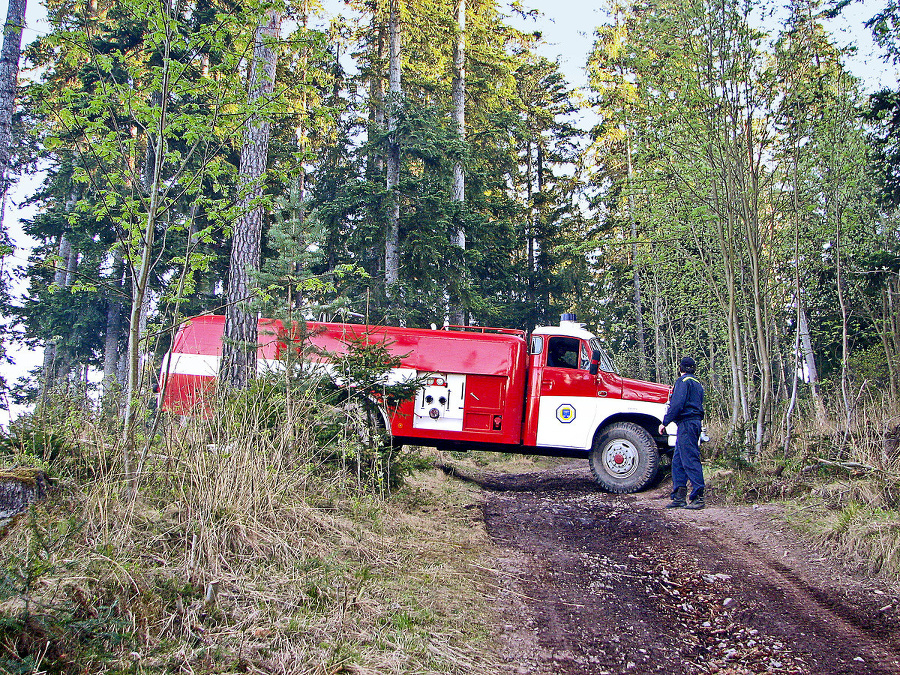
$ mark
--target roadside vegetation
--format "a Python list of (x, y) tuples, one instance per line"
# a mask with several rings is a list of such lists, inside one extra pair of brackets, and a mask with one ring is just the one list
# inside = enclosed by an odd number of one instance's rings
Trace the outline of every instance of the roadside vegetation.
[(782, 503), (786, 520), (796, 529), (851, 567), (894, 583), (900, 582), (900, 411), (893, 411), (883, 400), (862, 400), (848, 428), (840, 423), (816, 422), (812, 417), (799, 429), (787, 453), (782, 446), (770, 447), (757, 461), (749, 462), (739, 448), (724, 442), (713, 442), (706, 448), (714, 491), (723, 502), (738, 504)]
[(477, 564), (486, 544), (484, 530), (472, 525), (481, 516), (471, 489), (427, 468), (431, 460), (413, 450), (390, 452), (361, 444), (346, 409), (311, 393), (294, 392), (289, 416), (283, 388), (259, 386), (221, 402), (209, 416), (163, 421), (151, 437), (152, 414), (136, 433), (140, 471), (126, 471), (119, 434), (111, 433), (98, 413), (66, 397), (41, 407), (39, 416), (21, 421), (2, 441), (1, 465), (39, 466), (51, 474), (55, 488), (50, 498), (6, 526), (0, 551), (0, 671), (12, 673), (77, 673), (228, 672), (313, 673), (492, 672), (483, 656), (491, 631), (478, 599), (485, 587)]

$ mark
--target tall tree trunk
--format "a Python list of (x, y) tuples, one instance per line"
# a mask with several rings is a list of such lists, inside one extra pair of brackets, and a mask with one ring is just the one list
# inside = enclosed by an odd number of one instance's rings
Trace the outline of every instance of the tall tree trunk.
[[(458, 35), (454, 45), (453, 61), (454, 73), (452, 84), (452, 96), (453, 114), (456, 131), (460, 141), (465, 141), (466, 132), (465, 119), (465, 58), (466, 0), (457, 0), (456, 13)], [(452, 201), (456, 204), (456, 231), (451, 234), (451, 242), (463, 252), (466, 248), (466, 234), (463, 220), (465, 196), (465, 175), (462, 161), (460, 157), (454, 165)], [(449, 320), (451, 324), (461, 325), (465, 324), (465, 313), (461, 305), (460, 293), (456, 293), (450, 300)], [(455, 282), (458, 286), (463, 280), (458, 274)]]
[[(370, 116), (373, 122), (376, 133), (381, 134), (385, 127), (385, 107), (383, 67), (385, 62), (386, 41), (384, 18), (381, 9), (381, 3), (377, 2), (373, 13), (372, 20), (376, 38), (376, 62), (372, 64), (370, 85), (371, 89), (370, 103), (371, 107)], [(384, 154), (377, 148), (372, 149), (375, 170), (379, 173), (384, 170)]]
[[(738, 306), (736, 272), (737, 262), (733, 244), (735, 237), (733, 218), (725, 209), (717, 206), (716, 231), (725, 279), (726, 295), (724, 305), (727, 333), (727, 349), (731, 373), (732, 395), (730, 426), (732, 431), (739, 426), (743, 426), (749, 419), (749, 412), (743, 367), (743, 347), (741, 337), (742, 332)], [(719, 205), (723, 200), (719, 196), (718, 186), (714, 183), (713, 188), (714, 199)]]
[(890, 395), (893, 402), (897, 403), (900, 398), (900, 376), (898, 372), (900, 361), (900, 309), (898, 301), (900, 297), (900, 272), (894, 277), (888, 278), (882, 296), (882, 340), (889, 369), (890, 387)]
[(112, 274), (108, 282), (112, 292), (109, 296), (104, 350), (103, 379), (102, 383), (103, 391), (102, 395), (104, 407), (108, 409), (112, 407), (112, 397), (118, 386), (119, 345), (121, 341), (123, 305), (117, 294), (123, 287), (124, 261), (120, 248), (113, 249)]
[[(260, 267), (261, 243), (264, 214), (262, 206), (252, 206), (263, 194), (263, 177), (266, 167), (270, 134), (270, 122), (266, 117), (252, 113), (247, 122), (241, 151), (239, 176), (241, 217), (234, 230), (229, 268), (222, 366), (220, 382), (232, 387), (243, 388), (255, 374), (258, 337), (258, 323), (256, 314), (248, 309), (247, 304), (252, 296), (255, 283), (253, 275)], [(273, 94), (276, 68), (276, 55), (271, 43), (279, 34), (281, 16), (277, 11), (270, 10), (264, 23), (257, 28), (251, 69), (248, 102), (251, 107)]]
[(654, 291), (652, 295), (653, 319), (654, 347), (654, 381), (661, 382), (664, 374), (666, 360), (665, 355), (664, 335), (662, 329), (664, 319), (662, 309), (662, 300), (658, 285), (658, 273), (657, 266), (653, 266), (653, 273)]
[(537, 261), (536, 260), (535, 241), (536, 233), (533, 195), (534, 191), (534, 176), (531, 139), (526, 142), (525, 150), (526, 154), (526, 202), (528, 210), (526, 227), (527, 251), (526, 301), (529, 315), (533, 317), (533, 325), (529, 325), (529, 330), (538, 324), (538, 318), (535, 312), (536, 295), (535, 286)]
[(796, 329), (793, 353), (794, 361), (792, 373), (792, 382), (789, 403), (784, 419), (784, 439), (783, 448), (786, 456), (788, 453), (793, 432), (792, 423), (792, 416), (797, 401), (799, 372), (800, 368), (801, 322), (802, 307), (801, 300), (800, 255), (800, 213), (798, 193), (799, 184), (798, 173), (798, 160), (799, 148), (795, 141), (792, 147), (792, 173), (793, 183), (791, 192), (793, 204), (794, 230), (794, 293), (796, 305), (796, 313), (795, 317)]
[(166, 35), (163, 57), (160, 89), (153, 94), (154, 107), (158, 104), (159, 113), (153, 136), (148, 136), (147, 163), (144, 170), (145, 184), (149, 193), (148, 207), (140, 244), (140, 259), (138, 267), (131, 270), (131, 305), (129, 319), (125, 413), (123, 423), (123, 449), (124, 469), (128, 479), (135, 488), (136, 478), (132, 471), (134, 407), (142, 387), (141, 375), (142, 327), (145, 321), (150, 273), (153, 263), (153, 249), (160, 206), (160, 199), (164, 161), (165, 138), (171, 69), (170, 53), (172, 40), (171, 5), (166, 3), (163, 7)]
[(401, 45), (399, 0), (390, 0), (389, 33), (389, 91), (387, 128), (389, 133), (386, 175), (386, 186), (388, 193), (388, 219), (385, 246), (385, 291), (393, 312), (398, 312), (400, 232), (399, 226), (400, 216), (400, 204), (398, 191), (400, 174), (400, 151), (399, 140), (396, 134), (398, 110), (401, 102)]
[(841, 359), (840, 378), (842, 402), (844, 407), (846, 427), (845, 432), (849, 433), (850, 422), (852, 407), (849, 386), (848, 360), (849, 356), (849, 311), (843, 282), (842, 251), (842, 210), (838, 208), (835, 212), (835, 259), (836, 287), (841, 314)]
[(735, 163), (745, 171), (747, 184), (743, 191), (741, 202), (741, 219), (744, 229), (751, 283), (750, 288), (753, 307), (753, 330), (758, 367), (760, 374), (759, 397), (754, 446), (758, 457), (767, 439), (773, 399), (772, 344), (765, 280), (769, 270), (763, 268), (765, 243), (764, 232), (759, 218), (760, 210), (759, 201), (760, 187), (759, 179), (761, 168), (758, 158), (752, 120), (748, 119), (745, 128), (743, 144), (738, 146), (741, 158), (748, 158), (748, 163), (744, 169), (742, 159)]
[(745, 229), (748, 246), (748, 259), (750, 264), (753, 330), (758, 367), (760, 373), (759, 396), (754, 444), (756, 455), (759, 456), (767, 437), (767, 429), (770, 413), (772, 394), (772, 373), (771, 340), (765, 296), (763, 286), (760, 252), (759, 226), (755, 208), (750, 211), (749, 217), (745, 223)]
[[(69, 262), (72, 252), (71, 243), (64, 232), (59, 238), (57, 249), (57, 261), (54, 266), (54, 278), (53, 283), (56, 288), (61, 289), (66, 287), (66, 280), (68, 276)], [(44, 399), (49, 391), (54, 385), (56, 376), (58, 352), (56, 343), (51, 340), (45, 345), (43, 357), (41, 398)]]
[(12, 120), (17, 90), (17, 81), (21, 50), (21, 43), (27, 0), (9, 0), (8, 11), (4, 30), (2, 50), (0, 54), (0, 239), (4, 234), (3, 215), (9, 183), (9, 167), (12, 144)]
[[(541, 269), (546, 269), (547, 264), (542, 254), (546, 249), (544, 240), (546, 233), (543, 202), (534, 210), (534, 246), (535, 274)], [(542, 200), (545, 187), (544, 181), (545, 173), (544, 167), (545, 151), (541, 134), (536, 133), (536, 165), (535, 170), (536, 192)], [(540, 301), (542, 308), (549, 308), (550, 304), (549, 286), (543, 283)]]
[(639, 254), (637, 240), (637, 222), (634, 214), (633, 173), (631, 134), (629, 122), (626, 118), (626, 130), (627, 188), (628, 192), (627, 198), (632, 244), (632, 259), (633, 273), (635, 324), (635, 332), (639, 361), (640, 375), (642, 379), (647, 379), (647, 362), (640, 279), (640, 267), (638, 258)]

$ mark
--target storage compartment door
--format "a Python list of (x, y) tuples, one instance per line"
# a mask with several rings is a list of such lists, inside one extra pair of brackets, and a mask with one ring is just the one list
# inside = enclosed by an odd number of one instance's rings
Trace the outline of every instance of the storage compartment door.
[(418, 376), (427, 376), (426, 384), (416, 393), (413, 427), (417, 429), (423, 429), (460, 432), (463, 428), (463, 404), (467, 376), (459, 374), (417, 372)]
[(507, 383), (508, 378), (501, 376), (475, 375), (469, 375), (467, 379), (467, 389), (465, 395), (465, 407), (463, 429), (467, 431), (498, 432), (503, 431), (503, 410), (505, 402)]

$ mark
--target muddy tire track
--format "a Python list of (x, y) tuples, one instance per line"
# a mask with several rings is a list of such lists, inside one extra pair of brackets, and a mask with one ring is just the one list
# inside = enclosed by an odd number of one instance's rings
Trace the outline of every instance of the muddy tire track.
[(468, 476), (485, 487), (484, 520), (497, 554), (490, 564), (493, 588), (489, 597), (501, 618), (502, 668), (511, 673), (601, 674), (628, 673), (697, 673), (900, 674), (900, 619), (884, 606), (898, 607), (897, 597), (850, 576), (779, 528), (770, 514), (712, 506), (701, 512), (663, 509), (667, 487), (640, 495), (612, 496), (598, 491), (582, 462), (551, 470), (526, 474)]

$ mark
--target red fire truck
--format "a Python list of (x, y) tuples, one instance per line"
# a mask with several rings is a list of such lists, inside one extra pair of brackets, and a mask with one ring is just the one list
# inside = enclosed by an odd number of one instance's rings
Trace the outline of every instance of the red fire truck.
[[(664, 385), (625, 378), (618, 374), (595, 336), (566, 314), (559, 326), (536, 328), (529, 338), (520, 330), (474, 327), (447, 327), (431, 330), (335, 323), (307, 323), (306, 337), (317, 349), (311, 359), (327, 370), (329, 355), (343, 355), (354, 341), (381, 342), (402, 364), (390, 374), (394, 381), (415, 377), (424, 382), (414, 398), (388, 410), (381, 409), (382, 420), (396, 443), (459, 450), (476, 449), (529, 454), (588, 458), (595, 480), (608, 491), (622, 493), (638, 491), (649, 485), (657, 474), (661, 453), (670, 453), (675, 440), (673, 423), (662, 437), (657, 431), (664, 415), (670, 388)], [(163, 409), (182, 414), (197, 410), (213, 385), (219, 369), (225, 317), (205, 314), (182, 323), (161, 368), (159, 403)], [(287, 347), (284, 328), (278, 320), (259, 319), (258, 373), (278, 371)]]

